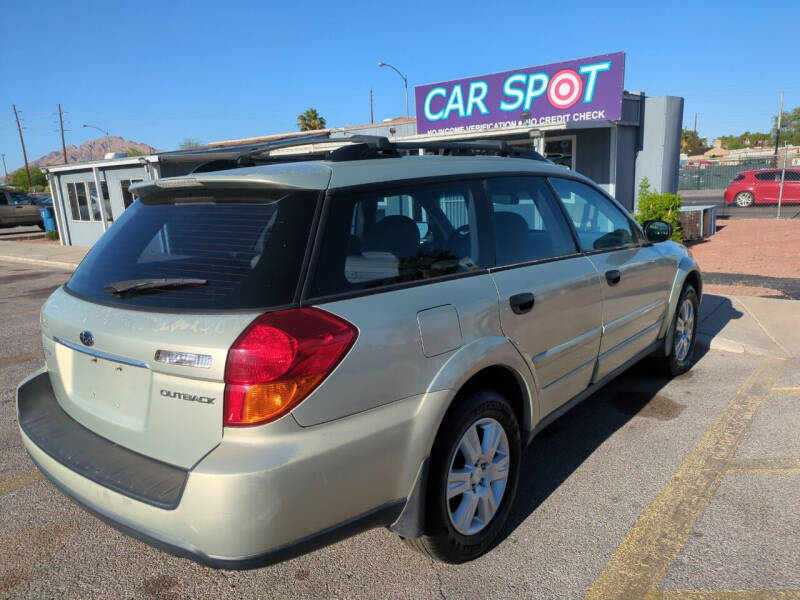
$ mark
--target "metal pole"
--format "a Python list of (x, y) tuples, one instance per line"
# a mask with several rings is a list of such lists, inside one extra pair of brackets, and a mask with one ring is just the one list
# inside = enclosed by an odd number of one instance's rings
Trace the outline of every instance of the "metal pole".
[(784, 150), (783, 165), (781, 173), (781, 181), (780, 185), (779, 194), (777, 214), (776, 218), (779, 219), (781, 215), (781, 210), (782, 200), (784, 188), (785, 176), (786, 164), (788, 152), (788, 143), (785, 143)]
[(405, 91), (406, 113), (406, 117), (410, 119), (409, 105), (408, 84), (407, 78), (403, 77), (404, 81)]
[(374, 90), (370, 89), (370, 123), (373, 124), (374, 122), (374, 114), (373, 95), (373, 91)]
[(59, 118), (62, 146), (63, 160), (66, 165), (68, 161), (65, 143), (64, 129), (62, 108), (60, 102), (58, 105)]
[(775, 151), (774, 153), (777, 158), (777, 156), (779, 145), (780, 133), (782, 121), (782, 117), (784, 96), (783, 90), (780, 95), (779, 107), (779, 111), (777, 121)]
[(32, 184), (30, 172), (24, 140), (17, 110), (15, 104), (12, 104), (12, 106), (15, 117), (21, 144), (24, 159), (29, 191), (32, 187)]
[(8, 182), (8, 175), (5, 158), (6, 157), (6, 153), (2, 153), (2, 159), (3, 167), (5, 175), (6, 182)]
[(387, 66), (394, 70), (404, 81), (405, 98), (406, 104), (406, 115), (408, 119), (410, 116), (409, 108), (408, 87), (408, 81), (406, 76), (395, 67), (391, 64), (380, 61), (378, 64), (379, 67)]

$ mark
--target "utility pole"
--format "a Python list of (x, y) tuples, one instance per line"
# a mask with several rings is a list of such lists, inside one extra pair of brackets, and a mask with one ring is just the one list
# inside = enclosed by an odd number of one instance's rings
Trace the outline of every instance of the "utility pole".
[(2, 160), (6, 183), (8, 183), (8, 175), (5, 158), (7, 154), (3, 153), (2, 154)]
[(775, 150), (774, 154), (777, 160), (777, 156), (779, 147), (780, 134), (782, 122), (782, 118), (784, 95), (783, 90), (780, 95), (779, 108), (777, 123), (776, 133)]
[(694, 132), (697, 133), (697, 127), (698, 113), (696, 112), (694, 116)]
[(373, 99), (373, 91), (374, 90), (370, 89), (370, 123), (373, 124), (374, 122), (374, 118)]
[(32, 184), (30, 172), (22, 131), (18, 114), (15, 104), (11, 104), (14, 112), (19, 135), (21, 143), (25, 166), (29, 190), (32, 186)]
[(61, 137), (62, 145), (62, 149), (64, 164), (68, 163), (67, 153), (66, 151), (64, 131), (63, 114), (60, 102), (58, 105), (59, 119)]

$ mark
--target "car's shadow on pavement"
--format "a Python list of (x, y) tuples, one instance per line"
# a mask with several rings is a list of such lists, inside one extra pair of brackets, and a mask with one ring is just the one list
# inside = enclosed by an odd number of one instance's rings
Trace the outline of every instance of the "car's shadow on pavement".
[[(669, 382), (669, 378), (655, 374), (647, 358), (588, 398), (542, 431), (524, 451), (516, 500), (505, 528), (496, 543), (500, 543), (520, 525), (607, 439), (634, 417), (639, 416), (660, 420), (669, 420), (678, 417), (684, 406), (659, 393)], [(728, 298), (717, 296), (707, 302), (704, 296), (700, 316), (702, 322), (705, 310), (715, 317), (707, 331), (712, 335), (722, 329), (727, 320), (741, 318), (741, 313), (732, 306)], [(697, 344), (693, 361), (698, 362), (708, 351), (707, 345)], [(692, 370), (680, 377), (692, 377)]]

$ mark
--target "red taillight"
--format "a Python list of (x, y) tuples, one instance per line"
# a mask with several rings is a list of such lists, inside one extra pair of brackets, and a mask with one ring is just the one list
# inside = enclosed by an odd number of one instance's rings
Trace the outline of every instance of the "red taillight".
[(290, 411), (323, 381), (351, 347), (357, 336), (357, 329), (347, 321), (316, 308), (301, 308), (269, 313), (258, 317), (242, 332), (228, 352), (225, 374), (224, 413), (224, 425), (233, 426), (262, 424), (276, 419)]

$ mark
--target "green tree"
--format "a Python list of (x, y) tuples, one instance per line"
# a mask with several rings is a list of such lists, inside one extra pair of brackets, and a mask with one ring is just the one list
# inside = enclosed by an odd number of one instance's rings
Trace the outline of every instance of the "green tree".
[(700, 150), (708, 147), (707, 139), (699, 137), (696, 131), (684, 129), (681, 135), (681, 152), (690, 155)]
[(129, 147), (127, 151), (128, 156), (131, 157), (139, 156), (143, 156), (146, 154), (145, 153), (132, 147)]
[(29, 186), (24, 166), (10, 173), (8, 179), (9, 183), (16, 188), (28, 191), (35, 189), (42, 189), (47, 187), (48, 183), (44, 173), (39, 167), (34, 166), (30, 167), (31, 182), (32, 186)]
[(325, 129), (326, 125), (326, 122), (325, 118), (321, 116), (315, 108), (310, 108), (297, 116), (297, 123), (300, 131), (307, 131)]
[[(796, 107), (788, 112), (783, 112), (781, 121), (780, 144), (788, 143), (794, 145), (800, 145), (800, 107)], [(772, 137), (772, 144), (775, 144), (775, 136), (777, 128), (777, 114), (773, 118), (773, 124), (771, 133)]]
[(183, 150), (187, 150), (191, 149), (200, 148), (204, 146), (203, 142), (193, 138), (185, 138), (179, 145), (179, 149)]

